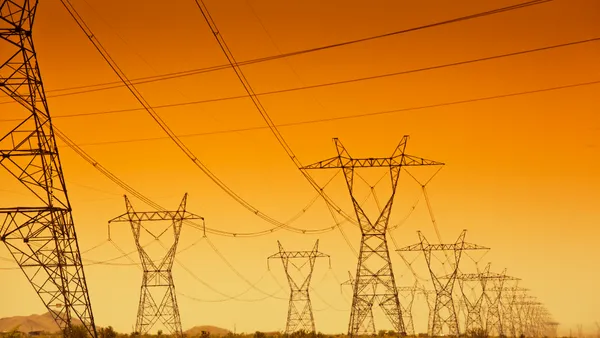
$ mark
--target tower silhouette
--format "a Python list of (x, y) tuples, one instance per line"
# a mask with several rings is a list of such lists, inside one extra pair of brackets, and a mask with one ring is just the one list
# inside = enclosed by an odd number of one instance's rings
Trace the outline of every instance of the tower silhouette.
[[(186, 211), (187, 194), (185, 194), (177, 211), (135, 212), (127, 196), (124, 197), (127, 212), (109, 221), (109, 225), (118, 222), (126, 222), (130, 224), (143, 269), (143, 275), (135, 331), (141, 334), (147, 334), (156, 323), (160, 320), (171, 333), (179, 337), (183, 336), (179, 311), (177, 303), (173, 278), (171, 272), (177, 249), (183, 221), (204, 218)], [(158, 262), (152, 259), (140, 242), (141, 232), (145, 231), (158, 240), (167, 232), (171, 227), (173, 231), (173, 242), (165, 255)], [(143, 222), (171, 221), (168, 227), (162, 228), (158, 235), (151, 231)]]
[[(406, 331), (404, 323), (386, 237), (388, 226), (401, 169), (407, 166), (421, 166), (444, 165), (441, 163), (405, 154), (408, 136), (404, 136), (390, 158), (352, 158), (338, 139), (334, 138), (338, 156), (303, 167), (304, 170), (321, 169), (341, 169), (344, 175), (362, 235), (354, 289), (348, 334), (352, 336), (370, 334), (371, 326), (369, 320), (373, 305), (376, 301), (390, 321), (397, 332), (401, 335), (405, 335)], [(353, 194), (354, 176), (355, 168), (375, 168), (389, 168), (392, 189), (391, 196), (374, 222), (367, 215)]]
[[(365, 332), (369, 334), (376, 334), (376, 330), (374, 322), (373, 312), (371, 307), (370, 311), (366, 316), (363, 326), (365, 327)], [(350, 272), (351, 271), (348, 271), (349, 279), (343, 282), (341, 285), (350, 285), (354, 291), (355, 280)], [(351, 331), (350, 325), (347, 332)]]
[[(290, 287), (290, 296), (285, 334), (290, 334), (301, 331), (315, 334), (315, 325), (309, 293), (311, 279), (315, 264), (317, 258), (325, 257), (329, 258), (329, 256), (318, 251), (318, 239), (311, 251), (286, 251), (278, 240), (279, 251), (275, 254), (269, 256), (267, 260), (278, 258), (282, 261)], [(301, 272), (302, 268), (308, 264), (308, 270), (306, 275)], [(292, 273), (292, 268), (296, 269), (297, 274)], [(297, 264), (293, 261), (300, 262)]]
[(92, 337), (97, 337), (91, 305), (66, 186), (45, 93), (32, 36), (32, 28), (37, 7), (38, 0), (0, 0), (0, 91), (19, 104), (2, 110), (3, 118), (10, 118), (11, 124), (3, 124), (0, 134), (0, 166), (24, 187), (27, 197), (20, 206), (0, 208), (0, 239), (5, 245), (39, 296), (52, 317), (67, 337), (72, 335), (72, 319), (79, 319)]
[[(426, 262), (431, 275), (436, 295), (429, 331), (430, 336), (442, 336), (445, 330), (450, 335), (459, 336), (459, 326), (457, 313), (453, 297), (453, 290), (459, 269), (459, 264), (463, 251), (470, 250), (489, 250), (489, 248), (465, 242), (466, 230), (463, 231), (455, 243), (449, 244), (430, 244), (419, 230), (418, 233), (420, 243), (398, 249), (398, 251), (422, 251), (425, 257)], [(432, 251), (452, 251), (454, 260), (447, 263), (451, 265), (451, 274), (439, 276), (432, 267)]]

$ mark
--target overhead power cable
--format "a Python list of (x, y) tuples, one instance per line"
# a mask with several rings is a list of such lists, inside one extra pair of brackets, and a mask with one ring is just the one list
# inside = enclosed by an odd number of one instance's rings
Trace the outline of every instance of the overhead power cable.
[[(573, 41), (536, 48), (478, 58), (437, 65), (394, 72), (390, 72), (382, 74), (364, 77), (323, 83), (312, 85), (296, 87), (263, 92), (254, 94), (257, 96), (264, 96), (304, 90), (338, 85), (404, 75), (452, 67), (481, 62), (516, 56), (545, 51), (577, 45), (600, 41), (600, 37)], [(190, 105), (196, 105), (214, 102), (243, 99), (248, 98), (248, 95), (238, 95), (234, 96), (182, 102), (152, 106), (153, 109), (162, 109), (178, 107)], [(127, 108), (121, 109), (82, 113), (76, 113), (60, 115), (53, 115), (54, 119), (92, 116), (101, 115), (133, 112), (145, 110), (145, 108)], [(0, 122), (21, 121), (18, 119), (0, 119)], [(249, 129), (240, 129), (240, 131), (269, 128), (267, 127), (256, 127)], [(184, 135), (184, 136), (195, 135), (197, 134)], [(287, 125), (277, 125), (281, 127)], [(204, 134), (211, 134), (209, 132)]]
[[(69, 0), (61, 0), (62, 3), (84, 33), (111, 68), (119, 78), (127, 87), (137, 100), (145, 109), (152, 118), (186, 156), (206, 175), (218, 186), (237, 202), (256, 215), (270, 223), (290, 230), (289, 226), (265, 214), (245, 200), (231, 189), (223, 182), (207, 167), (200, 161), (197, 157), (177, 136), (148, 103), (119, 67), (86, 24), (82, 18), (71, 4)], [(335, 206), (336, 212), (341, 214), (350, 221), (355, 223), (357, 222), (348, 215), (339, 207)], [(325, 196), (320, 187), (315, 186), (316, 191), (323, 196)], [(304, 230), (303, 233), (315, 233), (312, 231), (308, 230)], [(334, 205), (326, 196), (325, 200)], [(336, 227), (332, 227), (332, 230)]]
[[(219, 30), (208, 9), (202, 0), (194, 0), (197, 6), (221, 49), (252, 102), (254, 106), (262, 117), (277, 140), (296, 167), (301, 174), (320, 195), (323, 199), (328, 207), (354, 224), (358, 224), (358, 222), (341, 208), (325, 193), (324, 188), (319, 185), (303, 168), (302, 164), (284, 138), (280, 133), (264, 107), (258, 98), (255, 94), (253, 89), (236, 60), (233, 54), (229, 48), (223, 36)], [(338, 226), (337, 227), (343, 234), (343, 229)], [(337, 224), (337, 220), (334, 216), (334, 220)]]
[[(379, 39), (413, 32), (479, 18), (512, 11), (550, 2), (553, 0), (534, 0), (490, 10), (471, 14), (428, 24), (358, 39), (332, 44), (270, 56), (247, 60), (236, 64), (238, 66), (243, 66), (285, 58), (351, 45)], [(169, 73), (152, 76), (131, 79), (132, 84), (140, 84), (166, 80), (176, 78), (217, 71), (232, 68), (231, 64), (225, 64), (223, 65), (201, 68)], [(88, 92), (118, 88), (125, 86), (121, 81), (115, 81), (97, 84), (55, 89), (46, 91), (47, 93), (80, 90), (73, 93), (66, 93), (54, 95), (49, 95), (48, 97), (54, 97), (87, 93)]]
[[(82, 158), (107, 178), (127, 192), (156, 210), (165, 211), (168, 210), (126, 183), (97, 161), (86, 152), (54, 125), (54, 131), (57, 137), (73, 150), (76, 154)], [(310, 234), (315, 234), (327, 232), (334, 230), (337, 226), (332, 226), (319, 229), (302, 229), (290, 226), (291, 222), (297, 219), (311, 207), (319, 197), (318, 193), (307, 205), (287, 222), (283, 224), (278, 224), (274, 227), (269, 229), (253, 232), (229, 232), (201, 225), (192, 221), (185, 221), (187, 225), (200, 229), (205, 229), (207, 233), (210, 233), (222, 236), (235, 237), (255, 237), (270, 234), (284, 228), (297, 233)], [(328, 185), (335, 176), (335, 175), (324, 185)]]
[[(328, 118), (323, 118), (294, 122), (279, 124), (275, 125), (279, 128), (338, 121), (359, 118), (364, 118), (382, 115), (386, 115), (404, 112), (430, 109), (463, 104), (521, 96), (547, 92), (588, 86), (600, 84), (600, 79), (594, 81), (582, 82), (564, 85), (510, 93), (468, 99), (462, 100), (445, 102), (427, 105), (418, 106), (394, 109), (350, 115), (346, 115)], [(197, 133), (182, 134), (178, 135), (179, 138), (206, 136), (268, 129), (268, 126), (257, 126), (255, 127), (250, 127), (234, 129), (229, 129), (205, 132)], [(168, 137), (151, 137), (149, 138), (140, 138), (110, 141), (94, 142), (78, 143), (79, 146), (105, 145), (138, 142), (155, 141), (169, 139)], [(130, 110), (118, 110), (120, 111), (100, 112), (102, 114), (128, 111)]]
[[(318, 84), (275, 90), (258, 93), (254, 94), (257, 96), (264, 96), (311, 89), (326, 87), (371, 80), (417, 73), (422, 72), (447, 68), (476, 63), (523, 55), (578, 45), (583, 44), (600, 41), (600, 37), (572, 41), (564, 43), (506, 53), (466, 60), (436, 65), (395, 72), (391, 72), (370, 76), (344, 80), (326, 82)], [(250, 95), (238, 95), (232, 96), (167, 104), (152, 106), (153, 109), (161, 109), (185, 106), (190, 105), (195, 105), (248, 98)], [(77, 113), (53, 116), (53, 118), (68, 118), (111, 114), (140, 111), (146, 108), (129, 108), (127, 109), (122, 109), (84, 113)], [(2, 121), (20, 121), (17, 119), (3, 119)]]

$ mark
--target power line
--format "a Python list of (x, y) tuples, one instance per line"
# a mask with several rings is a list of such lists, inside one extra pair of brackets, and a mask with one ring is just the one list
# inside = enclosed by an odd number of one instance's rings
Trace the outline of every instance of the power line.
[[(304, 233), (317, 233), (320, 231), (297, 229), (293, 229), (288, 225), (272, 218), (256, 208), (236, 193), (223, 182), (207, 167), (203, 164), (189, 148), (185, 145), (153, 109), (126, 76), (92, 32), (85, 22), (72, 5), (69, 0), (60, 0), (80, 28), (108, 64), (113, 71), (126, 86), (136, 99), (145, 109), (152, 118), (171, 139), (184, 154), (205, 174), (218, 186), (237, 202), (248, 210), (264, 220), (276, 226)], [(343, 214), (343, 210), (336, 206), (336, 212)], [(336, 227), (332, 227), (321, 232), (332, 231)], [(349, 216), (345, 216), (349, 221), (353, 221)], [(316, 192), (323, 194), (318, 188)]]
[[(535, 0), (472, 14), (429, 24), (391, 32), (354, 40), (286, 53), (243, 61), (234, 65), (238, 66), (242, 66), (265, 62), (325, 50), (356, 44), (364, 42), (408, 33), (474, 19), (502, 13), (550, 2), (553, 0)], [(183, 77), (227, 69), (233, 66), (230, 64), (200, 68), (145, 77), (131, 79), (131, 84), (141, 84)], [(73, 93), (66, 93), (54, 95), (50, 95), (47, 97), (57, 97), (70, 95), (74, 95), (103, 90), (118, 88), (126, 86), (120, 81), (115, 81), (96, 84), (79, 86), (49, 90), (46, 92), (57, 92), (84, 89)], [(1, 104), (10, 102), (2, 102)]]
[[(594, 81), (590, 81), (545, 88), (488, 96), (448, 102), (387, 110), (327, 118), (322, 118), (295, 122), (287, 123), (277, 124), (278, 128), (304, 125), (337, 121), (350, 119), (361, 118), (405, 112), (429, 109), (492, 100), (521, 96), (553, 91), (587, 86), (600, 84), (600, 79)], [(204, 136), (260, 130), (268, 129), (268, 126), (259, 126), (255, 127), (250, 127), (234, 129), (230, 129), (206, 132), (183, 134), (177, 136), (181, 138)], [(154, 141), (168, 139), (168, 137), (152, 137), (150, 138), (140, 138), (123, 140), (98, 142), (78, 143), (78, 146), (83, 146), (104, 145), (126, 143), (137, 142)]]
[[(268, 91), (254, 94), (257, 96), (264, 96), (311, 89), (326, 87), (391, 77), (417, 73), (453, 67), (494, 60), (510, 57), (545, 51), (577, 45), (600, 41), (600, 37), (579, 40), (558, 44), (518, 51), (484, 57), (437, 65), (406, 70), (395, 72), (391, 72), (370, 76), (338, 81), (327, 82), (313, 85), (304, 86)], [(153, 109), (162, 109), (190, 105), (194, 105), (233, 100), (248, 98), (248, 95), (238, 95), (234, 96), (175, 103), (162, 105), (152, 106)], [(52, 118), (67, 118), (131, 112), (145, 110), (145, 108), (132, 108), (128, 109), (123, 109), (95, 112), (57, 115)], [(17, 121), (17, 119), (5, 119), (0, 122), (13, 121)]]
[[(143, 202), (157, 210), (165, 211), (166, 209), (143, 194), (122, 180), (97, 161), (76, 144), (59, 129), (54, 127), (55, 134), (61, 140), (79, 156), (91, 165), (103, 175), (123, 189)], [(272, 228), (254, 232), (229, 232), (200, 225), (191, 221), (186, 222), (187, 225), (203, 230), (206, 229), (206, 232), (222, 236), (235, 237), (255, 237), (270, 234), (282, 229), (286, 229), (293, 232), (305, 234), (316, 234), (328, 232), (335, 229), (338, 225), (317, 229), (306, 230), (290, 226), (290, 224), (304, 214), (314, 203), (319, 198), (318, 193), (304, 208), (286, 222), (283, 226), (279, 224)], [(336, 177), (333, 176), (324, 186), (325, 187)]]

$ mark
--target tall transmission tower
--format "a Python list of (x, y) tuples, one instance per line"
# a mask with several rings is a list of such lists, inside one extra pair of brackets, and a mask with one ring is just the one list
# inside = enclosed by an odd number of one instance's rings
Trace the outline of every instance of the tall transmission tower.
[[(315, 325), (309, 293), (310, 283), (314, 269), (316, 259), (325, 257), (330, 259), (329, 255), (322, 253), (318, 251), (318, 244), (318, 239), (311, 251), (286, 251), (278, 240), (279, 251), (268, 257), (267, 262), (271, 259), (279, 258), (282, 261), (291, 290), (288, 311), (285, 334), (291, 334), (297, 332), (303, 332), (316, 333)], [(308, 263), (309, 272), (306, 275), (302, 273), (302, 268)], [(299, 262), (297, 265), (293, 262)], [(291, 269), (293, 266), (296, 270)]]
[(38, 0), (0, 0), (0, 91), (16, 101), (20, 106), (11, 111), (4, 109), (2, 115), (16, 120), (9, 126), (3, 125), (0, 130), (0, 165), (23, 186), (28, 199), (23, 202), (26, 206), (7, 207), (1, 208), (0, 240), (4, 243), (47, 309), (67, 337), (72, 334), (72, 318), (78, 318), (92, 337), (97, 336), (89, 295), (65, 182), (33, 41), (32, 28), (37, 7)]
[[(376, 329), (374, 321), (373, 310), (371, 306), (369, 313), (366, 316), (364, 325), (368, 328), (366, 331), (373, 335), (376, 333)], [(355, 280), (350, 271), (348, 271), (349, 279), (343, 282), (341, 285), (350, 285), (354, 290)], [(350, 322), (349, 325), (348, 332), (350, 332), (351, 331)]]
[[(352, 158), (337, 138), (333, 139), (338, 153), (336, 157), (325, 160), (303, 167), (304, 170), (319, 169), (342, 169), (362, 234), (349, 325), (349, 336), (371, 334), (368, 320), (373, 304), (377, 302), (392, 324), (399, 335), (405, 335), (406, 331), (404, 323), (386, 237), (388, 225), (401, 169), (407, 166), (423, 166), (444, 165), (442, 163), (405, 154), (408, 136), (404, 136), (390, 158)], [(354, 181), (354, 173), (356, 168), (375, 168), (389, 168), (392, 188), (391, 196), (374, 222), (367, 215), (353, 194)]]
[[(429, 334), (433, 336), (441, 336), (446, 329), (449, 335), (459, 336), (459, 327), (458, 318), (453, 298), (453, 290), (458, 272), (462, 252), (468, 250), (489, 250), (489, 248), (465, 242), (466, 230), (463, 231), (454, 244), (430, 244), (419, 230), (418, 233), (420, 243), (398, 249), (399, 252), (408, 251), (423, 251), (428, 268), (430, 272), (436, 293), (433, 316)], [(452, 270), (448, 276), (438, 276), (432, 267), (432, 255), (433, 251), (453, 251), (454, 262), (449, 262)]]
[[(126, 213), (119, 216), (109, 221), (109, 238), (110, 236), (110, 224), (120, 222), (128, 222), (131, 227), (143, 270), (143, 275), (135, 330), (139, 335), (148, 334), (149, 330), (160, 320), (171, 333), (179, 337), (183, 336), (179, 311), (177, 303), (174, 283), (172, 275), (172, 268), (175, 258), (183, 221), (197, 219), (204, 220), (203, 217), (190, 213), (186, 211), (187, 194), (185, 194), (177, 211), (159, 211), (135, 212), (129, 200), (125, 195)], [(151, 235), (154, 239), (158, 240), (167, 233), (170, 227), (173, 231), (173, 242), (165, 255), (158, 262), (152, 259), (140, 242), (142, 230)], [(142, 223), (170, 221), (169, 225), (161, 228), (157, 235)]]

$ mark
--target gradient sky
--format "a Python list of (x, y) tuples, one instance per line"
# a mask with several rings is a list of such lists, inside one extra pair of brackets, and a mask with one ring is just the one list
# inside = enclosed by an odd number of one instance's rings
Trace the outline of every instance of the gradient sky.
[[(493, 249), (479, 262), (521, 278), (561, 324), (559, 333), (566, 334), (580, 323), (590, 333), (600, 316), (599, 270), (600, 130), (599, 84), (510, 97), (364, 117), (283, 127), (279, 130), (304, 165), (336, 155), (331, 138), (338, 137), (354, 157), (390, 156), (403, 134), (411, 136), (406, 152), (448, 164), (428, 186), (432, 207), (444, 241), (453, 241), (462, 229), (468, 229), (467, 240)], [(237, 204), (193, 165), (164, 134), (144, 110), (71, 117), (67, 115), (141, 108), (125, 87), (73, 95), (59, 89), (119, 81), (58, 1), (41, 1), (33, 33), (54, 124), (118, 177), (165, 207), (175, 209), (185, 192), (189, 193), (188, 210), (205, 217), (208, 226), (230, 232), (257, 231), (273, 227)], [(244, 72), (257, 93), (427, 67), (600, 37), (600, 3), (596, 0), (556, 0), (549, 3), (467, 21), (244, 67)], [(277, 251), (277, 239), (289, 250), (309, 250), (318, 237), (321, 251), (332, 255), (332, 270), (321, 260), (313, 274), (313, 303), (317, 331), (346, 332), (351, 292), (338, 287), (356, 267), (356, 257), (338, 230), (316, 236), (280, 231), (268, 236), (249, 238), (210, 237), (210, 241), (241, 275), (265, 293), (279, 291), (273, 299), (254, 289), (231, 301), (205, 285), (232, 297), (250, 288), (215, 252), (197, 229), (184, 227), (180, 248), (198, 243), (180, 254), (173, 270), (183, 327), (207, 324), (248, 332), (285, 329), (288, 291), (282, 266), (276, 261), (267, 272), (266, 257)], [(276, 124), (358, 115), (522, 92), (600, 80), (600, 42), (591, 42), (529, 54), (366, 81), (262, 96), (262, 103)], [(518, 3), (514, 1), (249, 1), (207, 1), (206, 5), (238, 61), (291, 52), (419, 26)], [(216, 175), (257, 208), (278, 220), (288, 220), (316, 196), (268, 129), (235, 130), (266, 125), (248, 98), (156, 109), (177, 135), (212, 133), (181, 138)], [(193, 1), (128, 1), (72, 0), (74, 6), (130, 79), (226, 64), (226, 60)], [(113, 245), (108, 243), (83, 254), (96, 324), (130, 333), (135, 319), (142, 273), (125, 257), (107, 264), (89, 264), (122, 256)], [(82, 251), (102, 243), (107, 236), (107, 221), (125, 211), (121, 190), (63, 144), (58, 143)], [(139, 85), (140, 92), (155, 106), (241, 95), (245, 92), (231, 69)], [(418, 200), (417, 207), (403, 225), (390, 234), (401, 247), (418, 242), (417, 229), (435, 242), (433, 227), (419, 186), (406, 174), (401, 179), (391, 224), (401, 221)], [(0, 317), (44, 312), (43, 306), (14, 263), (0, 259)], [(320, 199), (293, 225), (307, 230), (336, 224)], [(339, 174), (326, 190), (347, 212), (351, 212), (346, 185)], [(125, 223), (114, 228), (112, 238), (123, 251), (135, 250), (132, 235)], [(391, 253), (399, 285), (412, 285), (412, 276), (398, 255)], [(3, 183), (1, 205), (12, 206), (22, 193), (17, 185)], [(426, 313), (422, 297), (416, 301), (414, 317), (417, 332), (426, 332)], [(342, 225), (352, 247), (359, 248), (360, 233), (354, 225)], [(333, 171), (310, 172), (322, 185), (337, 172)], [(360, 175), (374, 183), (386, 172), (373, 170)], [(376, 186), (379, 200), (390, 192), (387, 180)], [(426, 180), (435, 170), (411, 169), (417, 178)], [(387, 320), (376, 311), (377, 328), (391, 328)], [(358, 196), (365, 199), (369, 188), (359, 180)], [(140, 201), (131, 197), (136, 210), (150, 210)], [(17, 105), (1, 104), (3, 117)], [(414, 268), (424, 270), (424, 259), (418, 257)], [(0, 257), (9, 257), (8, 251), (0, 248)]]

